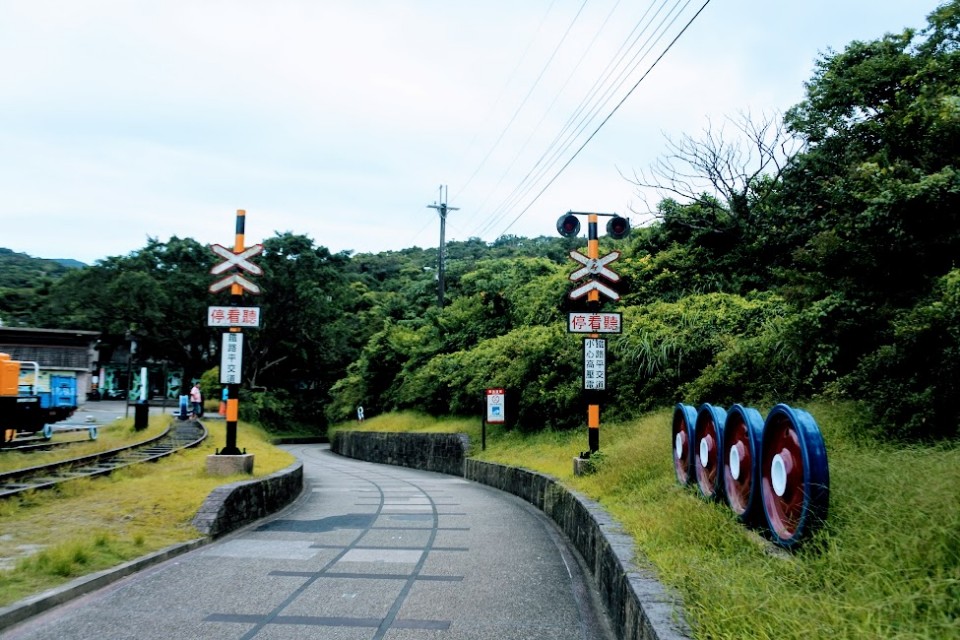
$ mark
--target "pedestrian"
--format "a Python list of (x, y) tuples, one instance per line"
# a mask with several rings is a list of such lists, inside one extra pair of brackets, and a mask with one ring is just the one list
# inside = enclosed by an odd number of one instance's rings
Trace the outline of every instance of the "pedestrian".
[(190, 399), (192, 406), (192, 410), (195, 418), (202, 417), (202, 395), (198, 383), (195, 382), (190, 392)]
[(362, 406), (358, 406), (357, 409), (357, 416), (358, 422), (363, 422), (364, 420), (364, 411)]

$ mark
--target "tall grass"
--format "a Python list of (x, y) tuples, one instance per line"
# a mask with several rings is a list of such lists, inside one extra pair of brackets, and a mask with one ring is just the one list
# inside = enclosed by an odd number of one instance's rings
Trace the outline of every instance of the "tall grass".
[[(960, 638), (960, 448), (956, 445), (900, 447), (857, 437), (861, 415), (855, 404), (815, 402), (800, 405), (815, 417), (825, 438), (831, 478), (830, 513), (823, 529), (797, 552), (787, 554), (763, 539), (759, 532), (742, 526), (724, 504), (702, 501), (694, 490), (677, 484), (672, 465), (671, 436), (672, 410), (660, 410), (635, 421), (601, 425), (599, 467), (594, 475), (574, 477), (572, 458), (587, 447), (586, 428), (569, 432), (547, 432), (525, 435), (495, 427), (488, 432), (487, 451), (475, 451), (476, 457), (548, 473), (573, 489), (600, 502), (637, 543), (639, 565), (654, 568), (663, 582), (681, 595), (686, 615), (698, 638), (854, 639), (875, 638)], [(433, 420), (431, 430), (442, 430)]]

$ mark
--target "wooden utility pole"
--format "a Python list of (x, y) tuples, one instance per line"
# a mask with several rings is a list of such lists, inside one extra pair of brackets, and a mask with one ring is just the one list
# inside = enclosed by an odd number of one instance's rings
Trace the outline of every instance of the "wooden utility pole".
[(433, 208), (437, 210), (440, 218), (440, 240), (438, 260), (438, 307), (442, 309), (444, 305), (445, 288), (445, 225), (447, 212), (458, 210), (458, 207), (449, 207), (445, 200), (445, 189), (448, 196), (448, 189), (442, 184), (439, 188), (440, 194), (440, 202), (431, 205), (427, 205), (428, 208)]

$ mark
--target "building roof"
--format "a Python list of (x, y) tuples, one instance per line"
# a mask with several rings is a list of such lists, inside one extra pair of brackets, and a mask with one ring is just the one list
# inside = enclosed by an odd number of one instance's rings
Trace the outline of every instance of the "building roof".
[(64, 346), (88, 346), (96, 340), (100, 335), (99, 331), (50, 329), (14, 327), (0, 327), (0, 344), (22, 345), (26, 344), (37, 345)]

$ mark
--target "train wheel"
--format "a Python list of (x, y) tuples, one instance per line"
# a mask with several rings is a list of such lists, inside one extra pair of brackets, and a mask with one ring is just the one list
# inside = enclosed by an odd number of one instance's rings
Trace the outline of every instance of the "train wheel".
[(719, 458), (722, 450), (722, 428), (726, 418), (726, 413), (724, 409), (707, 404), (703, 404), (698, 410), (695, 426), (694, 435), (695, 448), (694, 453), (695, 470), (699, 491), (702, 497), (712, 500), (719, 499), (722, 492), (722, 463)]
[(723, 431), (723, 468), (724, 490), (727, 503), (742, 523), (751, 524), (762, 519), (759, 495), (759, 465), (763, 423), (763, 418), (757, 410), (736, 404), (728, 412)]
[(674, 409), (672, 431), (674, 465), (677, 479), (681, 485), (687, 485), (693, 483), (695, 475), (692, 444), (694, 440), (694, 425), (696, 421), (696, 411), (691, 405), (677, 404)]
[(42, 434), (44, 438), (48, 440), (52, 438), (53, 432), (53, 427), (49, 424), (45, 424), (42, 429)]
[(774, 540), (778, 545), (788, 548), (795, 547), (826, 519), (829, 499), (829, 477), (825, 446), (818, 426), (809, 413), (780, 404), (771, 410), (763, 429), (760, 467), (762, 504), (767, 523)]
[(96, 426), (91, 426), (89, 429), (89, 439), (92, 440), (97, 440), (98, 436), (98, 427)]

